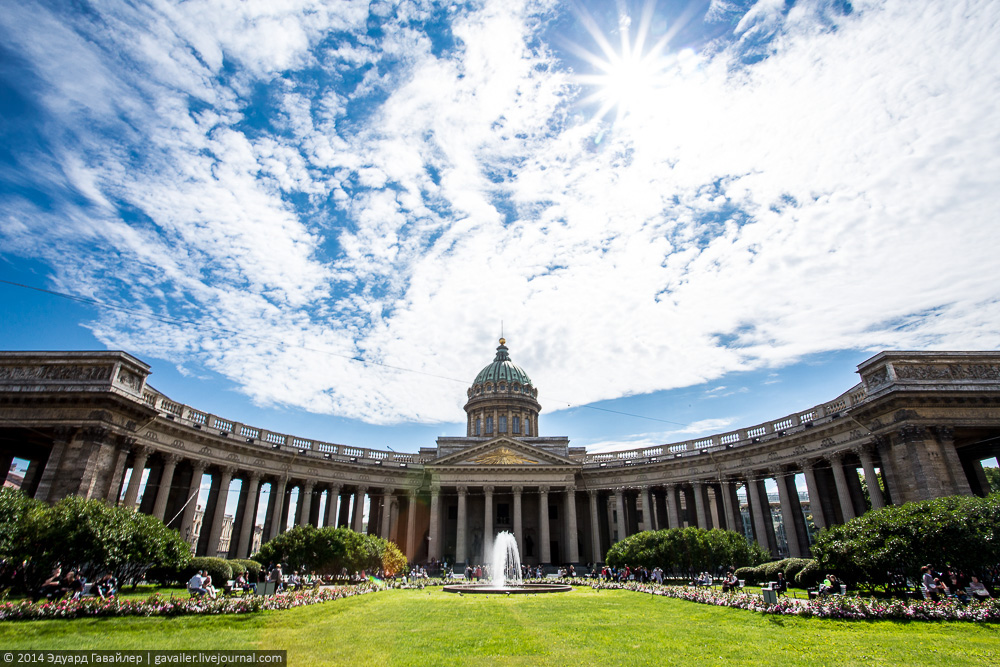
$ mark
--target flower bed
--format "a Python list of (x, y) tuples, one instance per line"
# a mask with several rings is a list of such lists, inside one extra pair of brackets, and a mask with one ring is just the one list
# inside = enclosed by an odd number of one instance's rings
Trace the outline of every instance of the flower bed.
[(28, 601), (0, 603), (0, 620), (68, 619), (86, 617), (113, 617), (134, 616), (145, 617), (164, 616), (242, 614), (271, 610), (279, 610), (322, 603), (377, 591), (383, 588), (369, 582), (356, 585), (325, 588), (318, 592), (310, 591), (287, 593), (270, 596), (249, 595), (244, 597), (220, 597), (214, 600), (204, 597), (196, 598), (165, 596), (155, 594), (144, 600), (114, 598), (107, 600), (96, 598), (40, 603), (32, 603)]
[(938, 601), (863, 598), (859, 597), (833, 596), (809, 600), (799, 600), (782, 597), (773, 605), (766, 604), (762, 595), (744, 592), (723, 593), (708, 589), (633, 582), (614, 582), (575, 579), (562, 581), (580, 586), (589, 586), (596, 590), (627, 590), (711, 605), (738, 608), (770, 614), (849, 620), (894, 620), (1000, 622), (1000, 600), (994, 599), (964, 604), (954, 599)]

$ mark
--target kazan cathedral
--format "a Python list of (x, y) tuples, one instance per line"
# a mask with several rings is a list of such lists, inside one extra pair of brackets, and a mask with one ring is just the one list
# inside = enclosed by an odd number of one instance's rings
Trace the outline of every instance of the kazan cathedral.
[(247, 557), (263, 542), (295, 525), (346, 526), (393, 540), (413, 562), (482, 563), (495, 533), (509, 530), (516, 538), (524, 563), (550, 566), (601, 562), (612, 543), (639, 531), (688, 526), (737, 530), (775, 555), (808, 556), (813, 531), (891, 504), (958, 494), (986, 495), (990, 490), (981, 462), (1000, 454), (1000, 352), (881, 352), (857, 366), (859, 382), (824, 404), (800, 407), (766, 422), (691, 440), (611, 453), (589, 453), (564, 437), (544, 435), (537, 389), (500, 338), (494, 359), (476, 375), (467, 393), (465, 436), (444, 437), (412, 454), (356, 447), (280, 433), (211, 414), (164, 396), (146, 383), (152, 368), (124, 351), (0, 353), (0, 469), (25, 469), (23, 477), (5, 471), (5, 481), (48, 503), (72, 494), (136, 508), (177, 528), (197, 555)]

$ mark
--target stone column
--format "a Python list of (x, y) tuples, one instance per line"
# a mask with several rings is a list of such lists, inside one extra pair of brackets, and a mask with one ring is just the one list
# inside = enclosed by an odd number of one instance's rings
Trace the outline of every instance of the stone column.
[(456, 564), (466, 565), (467, 561), (466, 547), (467, 537), (467, 516), (466, 512), (467, 502), (467, 487), (463, 486), (457, 486), (458, 498), (457, 521), (456, 548)]
[(130, 509), (135, 507), (142, 476), (149, 456), (151, 451), (148, 447), (140, 446), (135, 449), (134, 461), (132, 471), (122, 504), (126, 508)]
[(796, 518), (796, 507), (799, 503), (794, 503), (790, 495), (789, 480), (782, 469), (778, 468), (771, 471), (775, 477), (778, 489), (783, 523), (789, 556), (796, 558), (806, 557), (802, 552), (800, 546), (800, 539)]
[(818, 485), (815, 473), (815, 461), (807, 461), (802, 466), (810, 502), (810, 509), (813, 519), (813, 524), (821, 530), (830, 526), (825, 517)]
[(341, 485), (331, 485), (327, 491), (327, 497), (326, 518), (324, 522), (324, 527), (337, 527), (337, 514), (338, 502), (340, 497), (341, 489)]
[(493, 498), (494, 486), (484, 486), (484, 524), (483, 547), (483, 553), (482, 562), (488, 561), (488, 556), (491, 552), (494, 538), (493, 519)]
[(625, 518), (625, 510), (624, 489), (620, 487), (615, 489), (614, 493), (616, 501), (617, 517), (618, 541), (624, 540), (627, 536), (627, 532)]
[(270, 538), (272, 539), (285, 531), (287, 524), (283, 524), (285, 494), (287, 483), (287, 476), (272, 482), (271, 487), (271, 494), (274, 499), (272, 515)]
[(866, 446), (857, 449), (857, 453), (861, 462), (865, 477), (865, 480), (873, 510), (877, 510), (885, 507), (885, 503), (876, 472), (870, 448)]
[(682, 523), (679, 518), (677, 498), (676, 489), (676, 485), (668, 483), (665, 487), (668, 527), (671, 528), (677, 528), (681, 527)]
[(192, 533), (194, 515), (196, 511), (198, 498), (204, 473), (207, 466), (205, 462), (201, 461), (194, 461), (193, 474), (187, 495), (187, 500), (183, 512), (180, 533), (183, 539), (194, 547), (196, 546)]
[(541, 564), (551, 564), (551, 549), (550, 530), (548, 506), (548, 494), (549, 488), (546, 486), (539, 486), (539, 502), (540, 546), (540, 560)]
[(181, 459), (181, 457), (175, 454), (170, 454), (165, 457), (163, 467), (161, 474), (152, 515), (162, 521), (165, 521), (165, 514), (176, 466)]
[(408, 559), (412, 562), (416, 560), (417, 551), (416, 532), (416, 510), (417, 490), (411, 488), (408, 492), (408, 500), (407, 543), (407, 547), (406, 551)]
[(390, 540), (392, 516), (392, 506), (394, 498), (394, 489), (386, 487), (383, 491), (383, 501), (384, 505), (383, 512), (383, 518), (380, 537), (386, 540)]
[(221, 536), (224, 517), (229, 494), (230, 486), (235, 469), (231, 467), (227, 467), (222, 470), (220, 482), (215, 505), (215, 509), (211, 524), (206, 551), (206, 556), (218, 557), (219, 549), (219, 544)]
[(439, 528), (440, 524), (440, 487), (434, 484), (431, 488), (430, 523), (429, 530), (429, 536), (428, 559), (440, 560), (442, 551), (441, 537)]
[(523, 550), (523, 533), (522, 510), (522, 500), (523, 486), (513, 486), (513, 527), (515, 539), (518, 545), (518, 550)]
[(836, 483), (836, 487), (844, 522), (846, 522), (856, 517), (854, 507), (843, 466), (844, 458), (843, 453), (835, 453), (829, 457)]
[(249, 558), (253, 541), (253, 533), (258, 505), (258, 494), (260, 482), (262, 476), (259, 471), (253, 471), (247, 481), (248, 485), (246, 500), (239, 536), (240, 542), (235, 552), (238, 558)]
[(726, 527), (728, 530), (742, 532), (742, 525), (738, 529), (733, 522), (734, 513), (731, 489), (731, 482), (723, 480), (719, 485), (720, 493), (722, 497), (723, 505), (723, 512), (725, 517)]
[(299, 516), (298, 525), (304, 526), (309, 523), (312, 506), (312, 498), (315, 482), (312, 480), (308, 480), (300, 487), (299, 510)]
[(339, 509), (336, 524), (337, 527), (351, 527), (350, 512), (351, 499), (354, 492), (344, 491), (341, 487), (338, 496), (338, 503)]
[(730, 500), (732, 507), (731, 521), (734, 527), (731, 529), (745, 535), (745, 529), (743, 519), (741, 506), (738, 494), (738, 487), (741, 480), (733, 480), (728, 482), (724, 490)]
[[(122, 485), (129, 451), (136, 441), (136, 438), (129, 438), (116, 437), (111, 451), (113, 462), (111, 469), (112, 473), (110, 478), (107, 482), (108, 486), (105, 495), (106, 501), (110, 504), (117, 504), (122, 494)], [(107, 451), (102, 445), (101, 450)], [(142, 472), (140, 469), (140, 482)]]
[(650, 490), (648, 486), (643, 486), (641, 489), (641, 495), (643, 507), (643, 514), (642, 531), (649, 531), (653, 530), (653, 526), (652, 522), (653, 518), (653, 507), (651, 500)]
[(954, 428), (945, 426), (939, 426), (934, 428), (935, 441), (940, 445), (941, 458), (950, 477), (951, 483), (950, 495), (972, 495), (971, 486), (965, 473), (954, 444)]
[(353, 510), (352, 530), (357, 533), (361, 533), (363, 530), (363, 511), (367, 487), (359, 486), (357, 489), (355, 499), (355, 504)]
[(599, 514), (598, 503), (598, 491), (595, 489), (588, 489), (591, 531), (591, 536), (592, 560), (595, 564), (599, 562), (603, 562), (603, 555), (601, 552)]
[(576, 487), (572, 485), (566, 487), (565, 497), (566, 519), (566, 533), (568, 562), (572, 564), (577, 564), (580, 562), (578, 532), (576, 508)]
[[(53, 487), (58, 475), (58, 470), (69, 442), (73, 435), (73, 431), (66, 427), (58, 427), (54, 430), (53, 443), (33, 497), (41, 501), (59, 500), (53, 496)], [(30, 487), (25, 491), (30, 492)]]
[(692, 484), (698, 527), (704, 529), (708, 529), (709, 527), (705, 510), (704, 489), (703, 483), (695, 480)]
[(751, 507), (751, 513), (756, 539), (759, 545), (770, 552), (773, 556), (777, 555), (776, 550), (768, 538), (769, 534), (773, 531), (773, 527), (768, 529), (771, 521), (770, 508), (767, 500), (766, 493), (761, 493), (761, 482), (748, 480), (746, 487)]

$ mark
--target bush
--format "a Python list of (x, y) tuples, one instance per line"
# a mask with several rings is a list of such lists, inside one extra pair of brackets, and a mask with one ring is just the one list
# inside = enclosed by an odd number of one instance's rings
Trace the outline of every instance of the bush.
[(810, 560), (807, 565), (800, 570), (795, 576), (794, 580), (797, 587), (802, 588), (812, 588), (818, 586), (820, 582), (824, 579), (824, 574), (816, 560)]
[[(243, 567), (250, 581), (256, 581), (259, 577), (262, 567), (262, 565), (256, 561), (248, 559), (230, 559), (228, 563), (233, 564), (237, 563)], [(234, 577), (236, 574), (235, 567), (234, 569)]]
[(196, 571), (205, 570), (212, 579), (213, 586), (220, 587), (233, 578), (233, 571), (230, 565), (225, 559), (212, 557), (198, 557), (190, 560), (187, 566), (178, 570), (178, 581), (185, 583), (193, 576)]
[(654, 531), (646, 531), (629, 536), (612, 546), (606, 557), (606, 562), (615, 567), (631, 566), (660, 567), (669, 576), (692, 576), (701, 571), (717, 572), (729, 566), (737, 567), (761, 563), (768, 554), (756, 544), (750, 542), (740, 533), (716, 529), (710, 530), (689, 527)]
[(400, 571), (406, 565), (406, 560), (396, 545), (381, 538), (355, 532), (345, 527), (338, 528), (326, 527), (319, 529), (311, 525), (297, 526), (265, 543), (253, 557), (256, 562), (263, 564), (284, 563), (291, 569), (313, 571), (322, 574), (339, 574), (341, 570), (375, 572), (380, 570), (390, 575)]
[(757, 566), (740, 568), (736, 570), (736, 576), (750, 584), (766, 583), (777, 580), (777, 572), (783, 572), (789, 585), (795, 581), (798, 573), (815, 561), (811, 559), (790, 558), (768, 562)]
[(240, 562), (234, 559), (229, 559), (225, 562), (227, 562), (231, 569), (232, 575), (230, 577), (234, 579), (238, 576), (242, 574), (246, 574), (247, 570), (245, 566)]
[(867, 513), (846, 523), (819, 532), (813, 550), (822, 569), (869, 588), (901, 589), (905, 585), (906, 579), (919, 580), (921, 566), (927, 564), (963, 571), (967, 575), (982, 575), (1000, 561), (1000, 493), (985, 498), (956, 496), (887, 507)]

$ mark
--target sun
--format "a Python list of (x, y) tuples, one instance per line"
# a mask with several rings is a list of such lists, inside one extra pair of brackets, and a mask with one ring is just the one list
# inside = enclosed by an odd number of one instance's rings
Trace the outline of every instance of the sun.
[(598, 105), (596, 117), (599, 121), (614, 110), (619, 121), (654, 104), (668, 78), (675, 59), (667, 53), (667, 47), (676, 30), (668, 30), (652, 44), (647, 46), (651, 36), (650, 31), (655, 4), (647, 1), (633, 35), (632, 18), (622, 10), (619, 14), (618, 33), (621, 42), (615, 47), (590, 14), (581, 9), (578, 16), (598, 47), (596, 52), (574, 44), (569, 47), (595, 69), (592, 73), (575, 75), (574, 79), (582, 86), (593, 91), (581, 100), (581, 105)]

